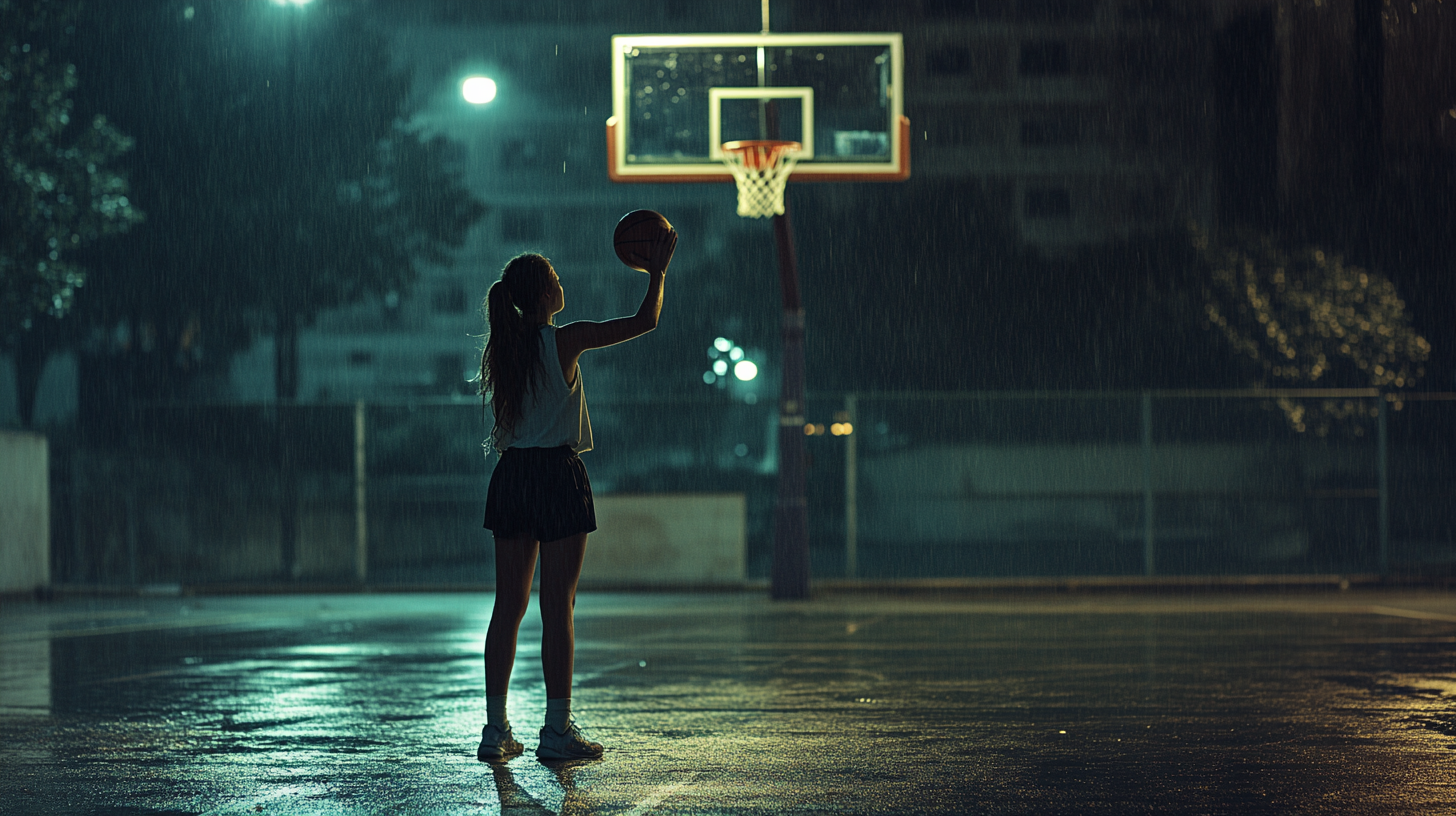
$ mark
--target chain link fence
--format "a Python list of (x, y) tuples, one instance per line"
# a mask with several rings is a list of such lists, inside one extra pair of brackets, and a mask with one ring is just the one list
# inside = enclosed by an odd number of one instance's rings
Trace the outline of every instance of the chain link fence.
[[(1456, 567), (1456, 394), (1387, 394), (1361, 391), (1308, 391), (820, 394), (811, 396), (806, 417), (813, 575), (867, 579), (1123, 575), (1434, 574)], [(64, 585), (229, 584), (296, 582), (434, 587), (491, 583), (491, 536), (480, 526), (493, 457), (482, 445), (490, 423), (477, 400), (445, 400), (329, 405), (145, 405), (51, 443), (53, 580)], [(584, 455), (597, 494), (742, 493), (745, 497), (748, 577), (767, 577), (770, 564), (778, 418), (772, 402), (751, 403), (725, 398), (597, 401), (590, 406), (599, 449)], [(1334, 418), (1316, 430), (1297, 430), (1298, 417), (1321, 411)]]

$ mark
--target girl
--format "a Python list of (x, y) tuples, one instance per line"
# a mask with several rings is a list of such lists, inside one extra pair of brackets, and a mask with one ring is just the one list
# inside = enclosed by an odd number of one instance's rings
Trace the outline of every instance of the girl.
[(588, 533), (596, 529), (591, 490), (579, 453), (592, 449), (592, 436), (578, 361), (583, 352), (623, 342), (655, 329), (660, 315), (665, 273), (675, 249), (678, 234), (669, 228), (635, 267), (649, 274), (648, 291), (635, 315), (602, 322), (578, 321), (557, 329), (552, 318), (564, 308), (564, 293), (551, 262), (537, 253), (513, 257), (488, 292), (485, 307), (489, 330), (481, 365), (481, 393), (488, 396), (496, 420), (490, 439), (501, 454), (489, 484), (484, 526), (495, 533), (496, 596), (484, 650), (488, 714), (477, 756), (482, 761), (504, 760), (522, 752), (524, 747), (514, 739), (505, 709), (519, 626), (527, 608), (538, 552), (541, 562), (540, 607), (543, 629), (541, 654), (548, 704), (536, 755), (545, 760), (600, 758), (603, 746), (587, 739), (570, 718), (570, 700), (574, 653), (573, 609)]

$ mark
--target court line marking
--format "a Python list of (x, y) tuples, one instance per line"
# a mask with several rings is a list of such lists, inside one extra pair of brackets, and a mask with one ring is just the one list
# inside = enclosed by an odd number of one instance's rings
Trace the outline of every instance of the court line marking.
[(1456, 615), (1425, 611), (1375, 605), (1368, 608), (1372, 614), (1412, 619), (1433, 620), (1448, 622), (1456, 622)]
[(686, 778), (674, 784), (661, 786), (646, 798), (642, 800), (629, 810), (625, 812), (622, 816), (641, 816), (655, 808), (663, 801), (694, 780), (697, 774), (689, 774)]

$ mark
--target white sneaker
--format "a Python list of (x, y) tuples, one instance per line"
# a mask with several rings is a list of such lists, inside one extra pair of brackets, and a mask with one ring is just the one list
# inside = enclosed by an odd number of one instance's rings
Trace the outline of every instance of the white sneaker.
[(538, 759), (551, 760), (596, 759), (603, 755), (603, 745), (587, 740), (573, 720), (569, 725), (565, 733), (559, 733), (549, 726), (543, 726), (540, 732), (538, 747), (535, 752)]

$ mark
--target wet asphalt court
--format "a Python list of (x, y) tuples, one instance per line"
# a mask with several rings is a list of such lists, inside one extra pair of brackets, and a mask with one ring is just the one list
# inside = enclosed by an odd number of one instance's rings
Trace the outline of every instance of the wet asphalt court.
[(791, 603), (772, 603), (760, 593), (684, 595), (582, 593), (577, 610), (577, 718), (608, 750), (600, 762), (547, 766), (531, 755), (544, 707), (534, 607), (523, 629), (509, 713), (528, 753), (498, 767), (473, 758), (484, 713), (481, 647), (489, 613), (489, 594), (362, 594), (8, 601), (0, 605), (0, 812), (10, 814), (480, 813), (1187, 814), (1456, 813), (1456, 594), (1440, 591), (1296, 592), (882, 596), (844, 594)]

